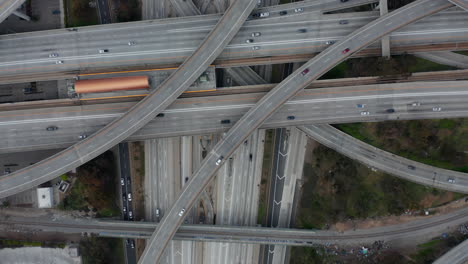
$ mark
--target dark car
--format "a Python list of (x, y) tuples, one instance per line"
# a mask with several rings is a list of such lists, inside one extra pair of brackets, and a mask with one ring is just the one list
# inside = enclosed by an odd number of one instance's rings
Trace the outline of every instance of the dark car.
[(126, 194), (123, 194), (122, 197), (123, 202), (126, 202), (127, 198), (126, 199)]
[(415, 170), (415, 167), (412, 165), (408, 165), (408, 169)]
[(341, 20), (340, 19), (339, 24), (344, 25), (344, 24), (348, 24), (350, 22), (347, 20)]
[(307, 29), (299, 29), (298, 32), (301, 33), (306, 33), (307, 31)]
[(228, 119), (224, 120), (221, 120), (221, 124), (229, 124), (232, 122)]
[(164, 117), (166, 115), (164, 113), (160, 113), (156, 116), (159, 117)]
[(342, 3), (347, 2), (348, 2), (348, 0), (341, 0), (341, 2), (344, 2)]
[(295, 116), (288, 116), (287, 119), (290, 120), (294, 120), (295, 118)]
[(388, 109), (385, 111), (388, 113), (393, 113), (396, 111), (392, 108)]
[(347, 48), (341, 52), (343, 53), (341, 54), (345, 54), (349, 52), (350, 50), (351, 49)]
[(48, 131), (53, 131), (58, 130), (58, 127), (56, 126), (50, 126), (45, 129)]
[(287, 11), (282, 11), (278, 14), (282, 15), (286, 15), (287, 13)]
[(307, 72), (308, 74), (310, 70), (307, 68), (306, 69), (301, 72), (301, 73), (303, 76), (307, 74)]

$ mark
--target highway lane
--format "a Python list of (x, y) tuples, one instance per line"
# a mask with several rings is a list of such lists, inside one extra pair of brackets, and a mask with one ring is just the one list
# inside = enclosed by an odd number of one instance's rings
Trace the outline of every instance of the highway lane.
[[(270, 128), (306, 124), (396, 120), (459, 117), (466, 117), (468, 112), (468, 81), (453, 81), (451, 82), (424, 82), (355, 86), (313, 89), (307, 89), (288, 102), (266, 121), (262, 128)], [(11, 111), (0, 113), (0, 132), (3, 136), (0, 140), (0, 153), (67, 147), (78, 141), (81, 134), (93, 134), (132, 107), (136, 102), (112, 103), (98, 105), (87, 105)], [(164, 113), (164, 117), (157, 117), (144, 127), (128, 138), (128, 140), (140, 140), (152, 138), (223, 132), (240, 119), (265, 93), (248, 93), (228, 95), (177, 99)], [(369, 113), (366, 117), (361, 115), (362, 109), (356, 107), (357, 104), (366, 104)], [(60, 129), (56, 131), (46, 131), (47, 126), (56, 126)], [(219, 124), (222, 119), (231, 119), (231, 124)], [(385, 111), (390, 108), (395, 109), (395, 113), (390, 114)], [(441, 107), (441, 112), (434, 112), (433, 107)], [(286, 116), (295, 116), (295, 120), (288, 120)], [(419, 102), (420, 106), (412, 107), (413, 102)]]
[[(427, 165), (398, 156), (372, 146), (354, 138), (329, 125), (308, 125), (298, 127), (315, 140), (324, 145), (350, 158), (358, 161), (368, 166), (390, 174), (407, 180), (435, 188), (464, 193), (468, 193), (468, 174), (439, 168)], [(451, 178), (454, 182), (449, 182)]]
[(458, 6), (466, 10), (467, 12), (468, 10), (468, 0), (449, 0), (449, 1)]
[(422, 58), (441, 64), (463, 69), (468, 69), (468, 56), (460, 54), (454, 52), (444, 51), (436, 51), (434, 52), (416, 53), (415, 55)]
[(306, 87), (308, 83), (318, 78), (340, 62), (364, 47), (390, 32), (402, 27), (421, 18), (453, 6), (445, 0), (419, 0), (407, 5), (379, 18), (354, 32), (341, 41), (333, 45), (305, 64), (278, 85), (266, 95), (241, 118), (226, 134), (222, 139), (208, 155), (200, 168), (193, 176), (179, 198), (171, 209), (162, 220), (149, 241), (147, 249), (151, 252), (142, 259), (141, 263), (149, 263), (153, 261), (158, 261), (168, 243), (183, 220), (183, 212), (192, 206), (198, 196), (222, 163), (224, 162), (252, 131), (259, 127), (271, 114), (291, 97), (302, 89)]
[(200, 10), (196, 7), (192, 0), (170, 0), (170, 1), (178, 16), (194, 16), (201, 15), (201, 14)]
[[(446, 263), (455, 264), (466, 264), (468, 261), (468, 239), (466, 240), (437, 259), (433, 264), (448, 264)], [(468, 3), (467, 1), (467, 5), (468, 7)]]
[(25, 1), (26, 0), (0, 0), (0, 23), (4, 20), (12, 13), (22, 5)]
[[(71, 147), (43, 161), (4, 177), (0, 178), (0, 197), (5, 197), (17, 192), (31, 188), (41, 182), (45, 182), (73, 169), (95, 157), (121, 141), (138, 130), (168, 106), (190, 86), (219, 54), (225, 46), (232, 38), (250, 12), (253, 4), (246, 0), (239, 0), (226, 13), (206, 39), (187, 61), (155, 90), (132, 108), (123, 116), (115, 120), (103, 129)], [(224, 25), (232, 25), (228, 27)]]
[[(68, 73), (126, 66), (178, 64), (193, 52), (219, 18), (219, 16), (211, 15), (172, 19), (126, 23), (80, 28), (76, 31), (56, 30), (34, 33), (0, 36), (0, 62), (0, 76), (4, 76), (3, 82), (9, 82), (6, 77), (55, 72)], [(336, 41), (379, 16), (376, 12), (316, 16), (314, 12), (305, 12), (280, 17), (275, 15), (267, 19), (249, 20), (218, 59), (232, 59), (287, 55), (308, 54), (323, 51), (327, 46), (325, 41)], [(392, 47), (423, 44), (466, 42), (468, 38), (467, 27), (468, 13), (461, 11), (450, 11), (435, 15), (391, 35)], [(254, 39), (254, 43), (245, 43), (253, 32), (262, 32), (261, 36)], [(349, 20), (349, 24), (341, 26), (338, 22), (343, 19)], [(58, 53), (58, 58), (48, 58), (51, 53)], [(109, 49), (108, 53), (98, 54), (100, 49)], [(305, 33), (297, 32), (303, 27), (309, 31)], [(378, 42), (369, 47), (379, 48)], [(57, 60), (65, 62), (63, 64), (55, 64)], [(132, 40), (135, 45), (128, 45)], [(259, 50), (251, 50), (258, 46)], [(174, 27), (167, 27), (170, 23)], [(161, 39), (161, 35), (168, 36)]]
[[(178, 240), (185, 240), (246, 243), (255, 244), (268, 244), (302, 246), (309, 246), (334, 244), (344, 246), (352, 246), (370, 244), (377, 240), (382, 240), (392, 247), (414, 246), (415, 241), (426, 241), (445, 232), (457, 229), (459, 225), (466, 224), (468, 220), (468, 208), (463, 208), (446, 214), (418, 218), (418, 219), (400, 224), (383, 226), (374, 228), (343, 231), (275, 228), (273, 233), (271, 228), (206, 225), (184, 225), (179, 228), (174, 238)], [(9, 230), (24, 230), (27, 228), (35, 230), (70, 233), (77, 233), (84, 232), (97, 234), (101, 236), (118, 237), (148, 238), (158, 224), (153, 222), (143, 222), (111, 221), (91, 219), (82, 219), (65, 217), (48, 212), (41, 211), (32, 217), (25, 217), (23, 213), (16, 214), (11, 212), (7, 212), (2, 209), (0, 225), (7, 226)]]

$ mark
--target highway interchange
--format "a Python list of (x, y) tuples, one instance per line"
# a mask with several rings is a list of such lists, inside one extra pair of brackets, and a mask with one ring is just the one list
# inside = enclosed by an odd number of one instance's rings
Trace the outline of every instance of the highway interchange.
[[(453, 6), (446, 1), (440, 0), (419, 0), (370, 23), (329, 48), (307, 63), (271, 91), (253, 106), (249, 106), (250, 110), (224, 135), (220, 142), (208, 155), (198, 171), (193, 176), (172, 209), (167, 213), (151, 238), (150, 243), (146, 248), (140, 263), (151, 263), (159, 259), (165, 246), (174, 234), (178, 226), (182, 221), (185, 208), (189, 208), (218, 167), (250, 133), (264, 121), (282, 104), (311, 81), (317, 78), (339, 62), (366, 46), (387, 33), (414, 21), (420, 18)], [(212, 38), (210, 43), (210, 36), (202, 45), (161, 87), (124, 115), (99, 132), (69, 149), (50, 158), (33, 166), (4, 177), (1, 186), (0, 196), (3, 197), (22, 189), (26, 189), (39, 183), (69, 170), (87, 161), (135, 132), (169, 105), (208, 65), (221, 51), (222, 47), (226, 45), (240, 27), (241, 22), (246, 19), (249, 8), (253, 8), (253, 2), (242, 7), (238, 0), (220, 21), (211, 34)], [(454, 111), (465, 115), (459, 108), (464, 106), (462, 99), (459, 105), (450, 102), (443, 106), (444, 110), (454, 106), (458, 109)], [(12, 188), (4, 183), (10, 179), (19, 179), (24, 183), (18, 184)], [(221, 27), (222, 23), (231, 23), (236, 25), (228, 30)], [(362, 111), (360, 115), (355, 118), (362, 121)], [(192, 70), (183, 72), (184, 67)], [(154, 100), (155, 95), (159, 95), (159, 99)], [(37, 176), (31, 174), (32, 168)], [(170, 87), (176, 87), (175, 93)], [(243, 14), (237, 17), (236, 12)], [(447, 95), (441, 92), (438, 96)], [(222, 36), (221, 40), (214, 38)], [(119, 122), (126, 125), (119, 126)], [(228, 22), (230, 15), (232, 21)], [(89, 142), (94, 142), (92, 147)], [(233, 10), (236, 5), (238, 9)], [(210, 47), (209, 43), (215, 46)], [(24, 181), (29, 181), (26, 185)]]

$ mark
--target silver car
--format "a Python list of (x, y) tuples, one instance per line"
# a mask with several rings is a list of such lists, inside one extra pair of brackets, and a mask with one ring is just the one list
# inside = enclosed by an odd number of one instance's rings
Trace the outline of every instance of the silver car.
[(360, 113), (362, 117), (363, 116), (366, 116), (370, 114), (368, 111), (364, 111)]
[(185, 211), (185, 208), (183, 208), (179, 213), (178, 215), (180, 216), (184, 216), (183, 215)]
[(257, 37), (261, 36), (261, 32), (254, 32), (250, 35), (253, 37)]

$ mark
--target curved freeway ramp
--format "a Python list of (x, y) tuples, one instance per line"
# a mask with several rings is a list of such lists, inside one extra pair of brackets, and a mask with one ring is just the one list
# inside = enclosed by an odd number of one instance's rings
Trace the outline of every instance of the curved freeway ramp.
[(454, 67), (464, 69), (468, 69), (468, 56), (448, 51), (436, 51), (434, 52), (416, 53), (415, 55), (421, 58), (429, 60), (437, 63)]
[[(407, 180), (435, 188), (464, 193), (468, 193), (468, 174), (439, 168), (427, 165), (398, 156), (367, 144), (329, 125), (307, 125), (298, 127), (309, 136), (324, 145), (350, 158), (385, 172)], [(449, 182), (448, 179), (454, 179), (453, 183)]]
[(468, 263), (468, 239), (463, 242), (445, 254), (434, 262), (432, 263), (435, 264), (464, 264)]
[(341, 41), (333, 45), (298, 69), (266, 95), (239, 120), (224, 136), (221, 140), (206, 157), (198, 171), (194, 174), (179, 198), (175, 203), (172, 208), (165, 216), (147, 244), (139, 263), (148, 264), (158, 262), (168, 243), (174, 235), (179, 225), (183, 222), (185, 210), (192, 206), (203, 189), (208, 183), (219, 168), (220, 164), (246, 139), (251, 132), (257, 128), (278, 108), (290, 98), (310, 83), (324, 74), (333, 67), (361, 49), (389, 33), (417, 20), (453, 6), (450, 2), (443, 0), (419, 0), (383, 16), (352, 33)]
[(123, 116), (114, 121), (88, 138), (49, 158), (26, 168), (0, 178), (0, 197), (5, 197), (28, 189), (50, 180), (83, 164), (97, 156), (123, 140), (138, 130), (154, 118), (186, 90), (206, 69), (235, 35), (255, 5), (254, 1), (246, 0), (237, 0), (228, 10), (197, 50), (167, 79), (163, 83), (140, 102), (134, 106)]
[(0, 0), (0, 23), (3, 21), (10, 15), (26, 1), (24, 0)]
[(468, 0), (449, 0), (449, 1), (458, 6), (464, 9), (464, 10), (468, 11)]

